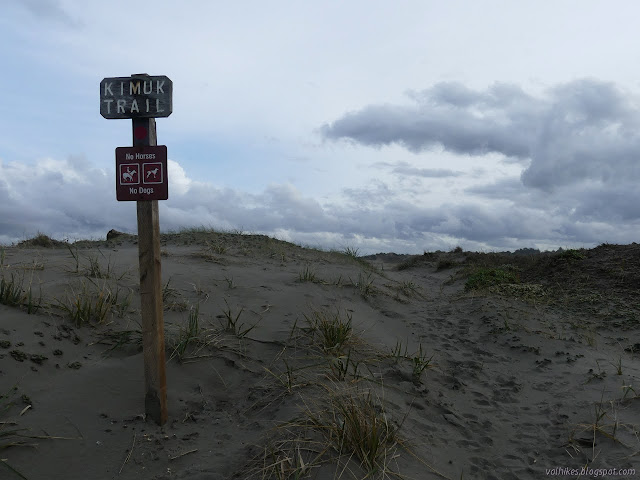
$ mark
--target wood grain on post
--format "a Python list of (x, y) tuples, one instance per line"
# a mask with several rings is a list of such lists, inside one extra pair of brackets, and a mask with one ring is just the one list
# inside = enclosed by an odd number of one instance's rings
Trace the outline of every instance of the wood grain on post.
[[(145, 386), (145, 413), (159, 425), (163, 425), (168, 420), (164, 331), (161, 274), (161, 263), (158, 206), (158, 200), (137, 201), (137, 213), (140, 283)], [(155, 118), (133, 118), (132, 122), (133, 126), (133, 146), (157, 146)], [(144, 128), (148, 134), (142, 136)]]

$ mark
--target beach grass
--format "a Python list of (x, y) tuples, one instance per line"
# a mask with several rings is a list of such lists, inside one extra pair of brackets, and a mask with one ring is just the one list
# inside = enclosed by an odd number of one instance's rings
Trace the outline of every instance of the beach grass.
[(12, 273), (7, 276), (4, 271), (0, 271), (0, 304), (15, 307), (22, 307), (30, 314), (34, 314), (38, 312), (42, 306), (42, 289), (38, 298), (34, 295), (31, 282), (25, 286), (25, 275)]
[(132, 296), (131, 292), (125, 295), (119, 287), (112, 288), (105, 280), (100, 284), (88, 278), (88, 281), (81, 281), (80, 286), (75, 288), (71, 287), (65, 296), (58, 300), (52, 305), (60, 310), (78, 327), (91, 324), (104, 324), (114, 312), (123, 317), (130, 305)]

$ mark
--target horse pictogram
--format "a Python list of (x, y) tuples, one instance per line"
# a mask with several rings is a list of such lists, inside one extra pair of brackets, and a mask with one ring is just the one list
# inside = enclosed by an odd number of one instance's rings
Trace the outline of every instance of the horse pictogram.
[(129, 163), (127, 164), (121, 164), (119, 168), (120, 176), (120, 184), (127, 185), (134, 185), (139, 183), (139, 179), (140, 171), (139, 164)]
[(123, 173), (123, 180), (132, 182), (133, 180), (133, 176), (138, 172), (135, 170), (131, 171), (127, 165), (127, 171)]

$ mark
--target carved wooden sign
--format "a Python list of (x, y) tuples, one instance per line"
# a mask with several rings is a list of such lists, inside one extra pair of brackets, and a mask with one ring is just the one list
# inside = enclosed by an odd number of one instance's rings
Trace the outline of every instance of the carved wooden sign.
[(168, 117), (172, 112), (172, 99), (173, 85), (171, 80), (165, 76), (133, 75), (129, 77), (112, 77), (104, 78), (100, 84), (100, 112), (103, 117), (109, 119), (122, 119)]

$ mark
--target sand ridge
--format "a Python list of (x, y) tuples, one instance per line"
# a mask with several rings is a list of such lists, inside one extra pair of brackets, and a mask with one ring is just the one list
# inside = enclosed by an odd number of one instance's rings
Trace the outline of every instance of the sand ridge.
[[(375, 468), (374, 478), (445, 478), (530, 479), (547, 477), (547, 468), (639, 469), (640, 369), (638, 245), (603, 245), (595, 249), (520, 255), (461, 252), (433, 252), (414, 256), (387, 254), (358, 257), (357, 251), (329, 252), (301, 247), (260, 235), (197, 231), (162, 236), (169, 420), (162, 428), (144, 419), (143, 369), (140, 339), (136, 237), (120, 236), (108, 241), (3, 247), (1, 270), (5, 281), (23, 279), (41, 308), (31, 315), (26, 300), (16, 306), (0, 305), (0, 391), (5, 407), (0, 426), (0, 447), (10, 428), (22, 428), (27, 435), (52, 438), (25, 439), (38, 446), (0, 449), (4, 462), (29, 479), (133, 478), (176, 479), (279, 478), (301, 473), (303, 478), (363, 478)], [(330, 437), (347, 423), (344, 409), (358, 406), (370, 413), (385, 443), (370, 469), (365, 460)], [(79, 325), (69, 318), (69, 304), (83, 295), (95, 299), (107, 291), (113, 301), (101, 322)], [(327, 347), (322, 338), (335, 324), (352, 327), (344, 342)], [(7, 468), (1, 473), (21, 478)]]

